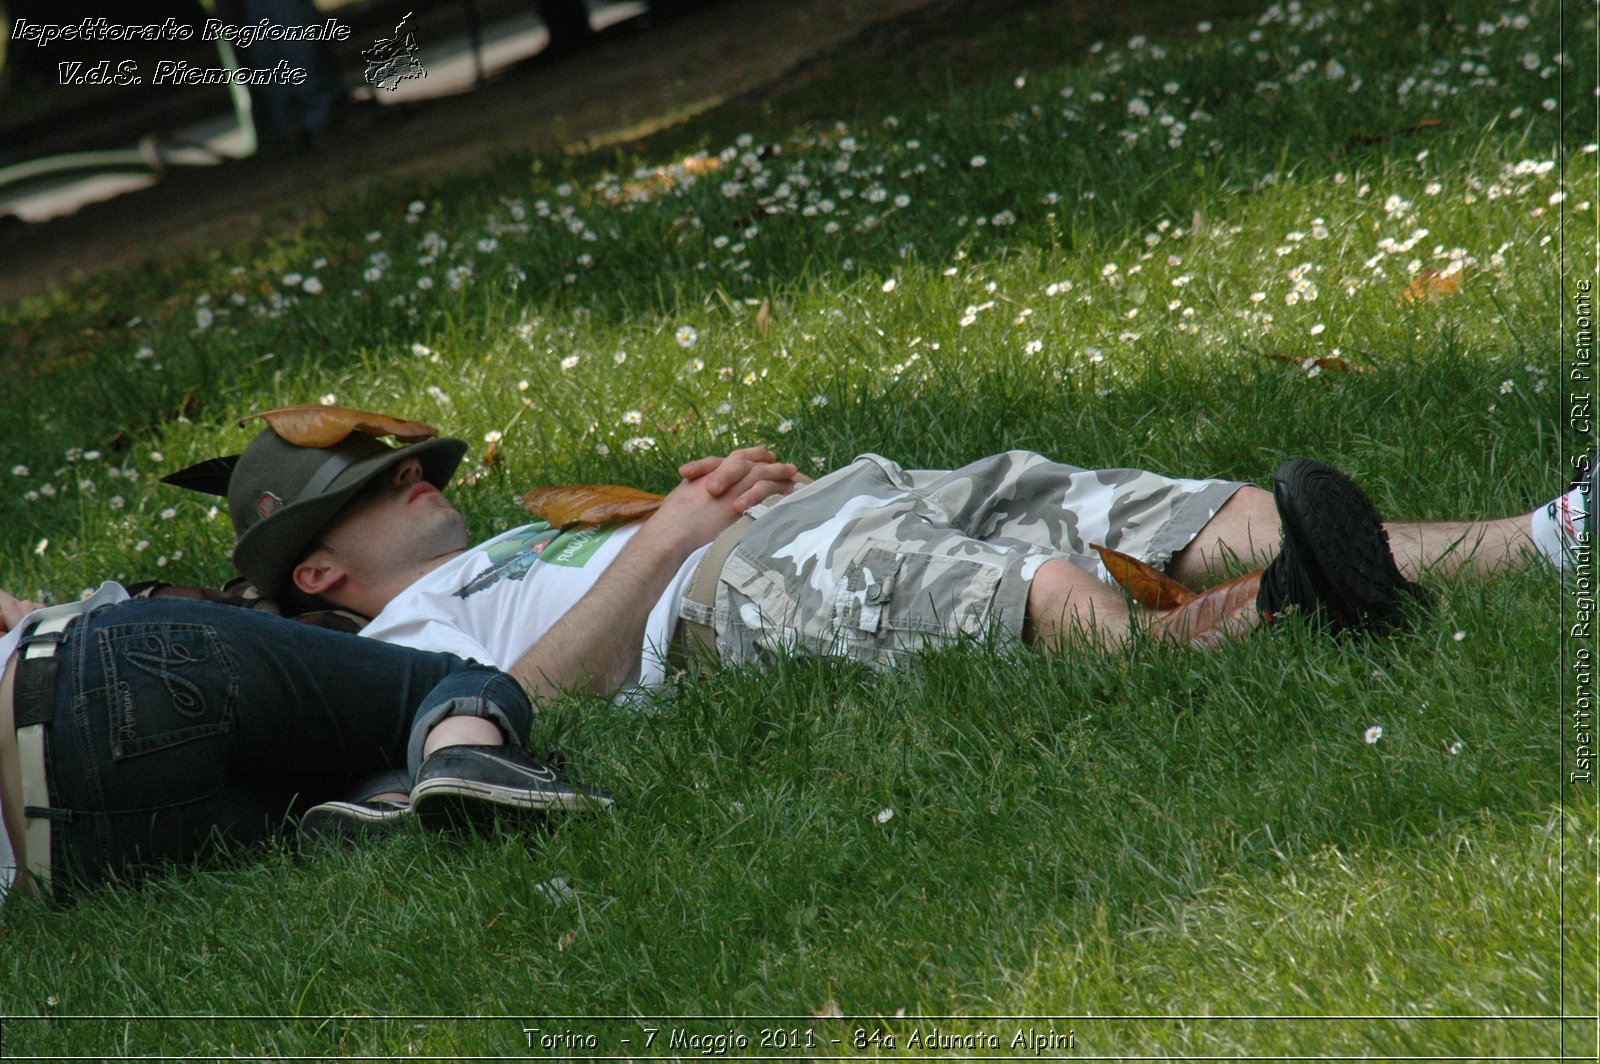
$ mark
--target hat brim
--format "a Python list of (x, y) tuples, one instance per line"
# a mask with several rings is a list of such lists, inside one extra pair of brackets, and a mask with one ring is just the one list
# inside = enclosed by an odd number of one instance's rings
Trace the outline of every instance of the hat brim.
[(356, 461), (338, 474), (326, 490), (310, 498), (289, 504), (253, 526), (239, 538), (231, 555), (236, 568), (268, 598), (278, 599), (283, 597), (291, 570), (340, 510), (377, 477), (410, 459), (418, 459), (424, 480), (443, 491), (466, 453), (467, 444), (459, 439), (439, 438), (379, 453)]

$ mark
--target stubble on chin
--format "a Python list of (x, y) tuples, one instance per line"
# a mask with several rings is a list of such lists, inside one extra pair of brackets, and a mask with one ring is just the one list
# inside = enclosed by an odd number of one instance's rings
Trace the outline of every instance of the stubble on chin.
[(465, 550), (469, 545), (465, 519), (458, 511), (452, 507), (442, 511), (430, 530), (429, 545), (433, 549), (431, 556), (436, 557)]

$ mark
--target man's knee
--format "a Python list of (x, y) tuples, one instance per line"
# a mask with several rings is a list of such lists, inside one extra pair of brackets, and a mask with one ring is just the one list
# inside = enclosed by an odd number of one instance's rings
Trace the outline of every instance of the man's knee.
[(1253, 522), (1264, 522), (1276, 527), (1277, 521), (1276, 504), (1271, 491), (1254, 485), (1243, 485), (1234, 492), (1212, 518), (1213, 523), (1219, 519), (1240, 518)]
[(1076, 633), (1088, 633), (1102, 640), (1108, 636), (1119, 638), (1126, 633), (1129, 622), (1127, 600), (1121, 591), (1111, 588), (1065, 559), (1052, 559), (1040, 567), (1030, 584), (1023, 635), (1026, 642), (1057, 642)]
[(1250, 484), (1237, 489), (1199, 530), (1191, 542), (1173, 555), (1167, 572), (1181, 581), (1209, 577), (1236, 562), (1251, 568), (1263, 567), (1279, 550), (1281, 534), (1275, 499), (1270, 491)]

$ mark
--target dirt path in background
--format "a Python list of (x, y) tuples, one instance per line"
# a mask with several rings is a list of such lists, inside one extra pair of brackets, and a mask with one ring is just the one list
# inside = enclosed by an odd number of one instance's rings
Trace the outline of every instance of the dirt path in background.
[(368, 184), (407, 177), (421, 180), (473, 170), (510, 151), (552, 151), (566, 145), (620, 142), (774, 82), (800, 64), (837, 47), (875, 23), (950, 0), (737, 0), (652, 29), (605, 41), (593, 51), (557, 61), (533, 61), (503, 73), (477, 92), (428, 102), (411, 111), (372, 107), (339, 132), (337, 141), (304, 158), (255, 158), (218, 167), (174, 170), (154, 187), (84, 208), (75, 214), (36, 225), (17, 224), (0, 234), (0, 304), (39, 293), (58, 283), (208, 248), (225, 248), (306, 219)]

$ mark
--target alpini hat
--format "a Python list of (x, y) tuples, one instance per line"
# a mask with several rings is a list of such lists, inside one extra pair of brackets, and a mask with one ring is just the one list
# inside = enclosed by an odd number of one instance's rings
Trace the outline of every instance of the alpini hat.
[[(240, 455), (208, 460), (162, 479), (167, 483), (226, 496), (238, 538), (232, 555), (235, 567), (267, 597), (282, 598), (292, 569), (341, 509), (371, 482), (412, 457), (419, 461), (424, 479), (442, 491), (467, 451), (467, 444), (459, 439), (439, 438), (431, 426), (345, 408), (314, 406), (290, 407), (259, 415), (269, 423)], [(377, 437), (394, 434), (403, 446), (391, 447)]]

